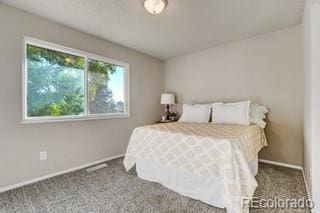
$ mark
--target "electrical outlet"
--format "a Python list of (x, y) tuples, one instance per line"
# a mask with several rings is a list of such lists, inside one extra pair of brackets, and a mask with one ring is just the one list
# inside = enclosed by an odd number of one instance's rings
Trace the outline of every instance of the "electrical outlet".
[(42, 151), (41, 153), (40, 151), (40, 159), (41, 161), (46, 160), (47, 160), (47, 152), (46, 151)]

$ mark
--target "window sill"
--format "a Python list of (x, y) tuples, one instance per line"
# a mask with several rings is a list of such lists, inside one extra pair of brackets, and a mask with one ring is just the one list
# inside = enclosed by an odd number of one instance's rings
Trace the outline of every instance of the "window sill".
[(41, 117), (35, 118), (27, 118), (22, 120), (21, 123), (22, 124), (28, 124), (45, 123), (64, 122), (77, 121), (96, 120), (116, 119), (130, 118), (129, 117), (131, 116), (128, 114), (113, 114), (111, 115), (98, 115), (80, 116), (70, 116), (54, 118), (55, 117), (49, 117), (43, 118), (45, 117), (39, 118)]

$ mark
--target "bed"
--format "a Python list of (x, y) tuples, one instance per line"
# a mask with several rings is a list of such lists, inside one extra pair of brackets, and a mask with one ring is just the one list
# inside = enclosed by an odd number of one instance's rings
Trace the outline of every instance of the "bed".
[(254, 177), (258, 171), (258, 153), (263, 147), (267, 146), (267, 141), (263, 129), (256, 125), (237, 125), (205, 123), (191, 123), (175, 122), (172, 123), (152, 125), (136, 128), (133, 132), (129, 143), (124, 161), (124, 165), (127, 171), (135, 165), (139, 177), (146, 180), (160, 183), (170, 189), (183, 195), (200, 200), (211, 205), (221, 208), (226, 208), (228, 212), (249, 212), (248, 206), (242, 204), (242, 198), (251, 198), (256, 190), (257, 183)]

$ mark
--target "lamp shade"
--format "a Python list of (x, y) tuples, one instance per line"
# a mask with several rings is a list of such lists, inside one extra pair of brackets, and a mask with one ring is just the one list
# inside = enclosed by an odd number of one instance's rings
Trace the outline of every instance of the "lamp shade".
[(161, 104), (167, 104), (171, 105), (175, 104), (175, 98), (174, 94), (170, 94), (167, 93), (163, 94), (161, 96)]

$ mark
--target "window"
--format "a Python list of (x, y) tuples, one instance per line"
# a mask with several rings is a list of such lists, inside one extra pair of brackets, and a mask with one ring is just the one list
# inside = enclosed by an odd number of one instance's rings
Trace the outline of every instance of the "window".
[(87, 119), (116, 118), (129, 117), (128, 88), (128, 78), (129, 66), (125, 63), (84, 52), (41, 41), (30, 38), (24, 38), (24, 45), (23, 94), (23, 122), (32, 122), (57, 121), (64, 120)]

